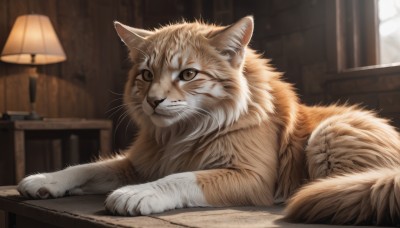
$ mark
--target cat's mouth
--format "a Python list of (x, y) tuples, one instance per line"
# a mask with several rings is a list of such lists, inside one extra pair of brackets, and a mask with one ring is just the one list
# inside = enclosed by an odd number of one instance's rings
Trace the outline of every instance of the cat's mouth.
[(155, 110), (152, 115), (154, 116), (166, 118), (172, 118), (173, 116), (172, 114), (168, 113), (162, 113), (158, 111)]
[(173, 124), (177, 121), (177, 116), (172, 113), (161, 112), (159, 111), (154, 110), (150, 117), (151, 117), (152, 122), (157, 126), (160, 127), (167, 127)]

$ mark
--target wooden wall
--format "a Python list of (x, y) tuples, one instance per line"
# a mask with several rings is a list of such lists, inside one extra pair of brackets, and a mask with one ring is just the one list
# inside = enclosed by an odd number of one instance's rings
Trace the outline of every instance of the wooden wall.
[(323, 92), (321, 83), (324, 79), (326, 67), (325, 49), (326, 51), (325, 34), (325, 1), (301, 0), (254, 0), (247, 3), (245, 7), (238, 1), (234, 1), (235, 19), (248, 15), (254, 15), (255, 21), (255, 31), (251, 46), (255, 49), (264, 54), (265, 57), (271, 59), (271, 64), (276, 67), (279, 71), (284, 72), (284, 78), (288, 81), (295, 84), (296, 88), (304, 101), (311, 104), (315, 100), (321, 100)]
[[(229, 24), (246, 15), (253, 15), (255, 19), (255, 31), (251, 46), (260, 52), (267, 58), (271, 58), (271, 64), (284, 74), (287, 81), (294, 83), (298, 93), (303, 101), (308, 104), (328, 104), (338, 100), (342, 102), (359, 103), (378, 111), (384, 116), (392, 119), (396, 125), (400, 128), (400, 70), (377, 70), (337, 75), (331, 71), (329, 48), (330, 29), (328, 16), (331, 11), (329, 0), (257, 0), (245, 1), (223, 0), (46, 0), (0, 0), (0, 49), (4, 46), (6, 39), (17, 16), (33, 12), (49, 16), (53, 24), (67, 55), (67, 62), (39, 67), (40, 74), (37, 103), (39, 114), (48, 117), (107, 118), (113, 120), (115, 128), (113, 146), (115, 150), (123, 149), (131, 143), (135, 130), (119, 108), (122, 103), (121, 96), (129, 67), (126, 49), (114, 31), (112, 21), (117, 20), (136, 27), (153, 28), (171, 22), (179, 21), (184, 18), (190, 20), (197, 18), (222, 24)], [(27, 67), (0, 62), (0, 113), (8, 110), (29, 111)], [(39, 159), (45, 153), (51, 153), (47, 146), (31, 143), (29, 147), (36, 166), (28, 166), (29, 171), (50, 171), (42, 167), (38, 169)], [(0, 172), (6, 169), (8, 161), (0, 159)], [(0, 152), (6, 148), (0, 144)], [(5, 183), (0, 177), (0, 184)]]
[[(43, 66), (39, 66), (40, 77), (38, 82), (37, 101), (37, 112), (46, 117), (81, 118), (110, 118), (117, 121), (122, 112), (112, 115), (112, 108), (121, 104), (120, 96), (129, 66), (126, 49), (120, 41), (113, 28), (113, 21), (118, 20), (125, 23), (141, 27), (141, 1), (129, 0), (70, 0), (66, 1), (50, 0), (35, 1), (31, 0), (0, 0), (0, 46), (3, 47), (14, 22), (17, 16), (33, 12), (49, 16), (67, 56), (67, 61), (61, 63)], [(27, 67), (0, 62), (0, 113), (7, 110), (20, 111), (29, 111)], [(115, 147), (119, 147), (118, 139), (115, 143)]]
[[(400, 94), (396, 72), (386, 76), (379, 76), (381, 72), (376, 72), (377, 77), (386, 79), (371, 79), (366, 86), (368, 79), (364, 77), (332, 79), (327, 55), (327, 25), (326, 14), (330, 12), (326, 2), (332, 0), (259, 0), (245, 1), (223, 0), (93, 0), (0, 0), (0, 47), (2, 48), (13, 23), (18, 15), (34, 12), (48, 15), (53, 23), (66, 52), (68, 60), (63, 63), (39, 67), (41, 74), (38, 92), (38, 110), (40, 114), (49, 117), (112, 118), (117, 126), (123, 111), (118, 111), (113, 115), (114, 108), (121, 105), (121, 95), (129, 64), (126, 58), (126, 49), (119, 40), (113, 29), (112, 21), (116, 20), (138, 27), (151, 28), (183, 19), (201, 18), (208, 21), (226, 24), (231, 23), (243, 16), (254, 15), (256, 27), (251, 46), (264, 54), (279, 71), (285, 72), (285, 78), (290, 82), (294, 83), (303, 101), (308, 104), (323, 103), (330, 103), (335, 100), (365, 103), (368, 107), (379, 110), (398, 121), (400, 109), (396, 102)], [(25, 111), (29, 110), (27, 77), (25, 67), (0, 62), (0, 112), (7, 110), (21, 110)], [(114, 149), (123, 148), (131, 141), (133, 133), (126, 120), (120, 124), (115, 134)], [(380, 90), (376, 90), (373, 83), (387, 83)], [(370, 90), (362, 89), (363, 85)]]
[[(124, 116), (124, 110), (119, 108), (122, 103), (121, 96), (130, 64), (127, 58), (127, 50), (117, 36), (111, 23), (115, 20), (137, 27), (152, 28), (171, 22), (176, 22), (185, 19), (191, 20), (199, 18), (204, 9), (212, 5), (212, 1), (188, 0), (158, 0), (154, 1), (136, 0), (70, 0), (66, 1), (50, 0), (0, 0), (0, 49), (4, 46), (9, 33), (17, 16), (33, 12), (49, 16), (67, 55), (67, 61), (58, 64), (39, 66), (40, 77), (38, 82), (37, 103), (37, 112), (45, 117), (78, 118), (108, 118), (113, 120), (115, 126), (113, 147), (115, 151), (127, 147), (130, 143), (135, 132), (134, 128)], [(27, 67), (0, 62), (0, 113), (7, 110), (18, 111), (29, 111)]]
[[(119, 88), (125, 79), (124, 64), (126, 64), (125, 50), (122, 46), (114, 31), (112, 22), (117, 19), (132, 24), (135, 16), (135, 1), (79, 0), (58, 1), (54, 0), (33, 1), (19, 0), (0, 0), (1, 9), (0, 16), (0, 44), (3, 48), (6, 39), (17, 16), (33, 12), (49, 16), (56, 30), (67, 55), (67, 61), (62, 63), (38, 67), (41, 74), (39, 81), (37, 105), (38, 112), (47, 117), (81, 117), (94, 118), (105, 117), (105, 113), (113, 96), (112, 92)], [(0, 63), (0, 111), (11, 110), (28, 111), (29, 109), (26, 67), (4, 63)]]
[(400, 67), (396, 67), (394, 68), (374, 69), (367, 73), (362, 71), (357, 73), (351, 72), (351, 74), (346, 73), (337, 78), (333, 78), (326, 82), (326, 87), (328, 100), (332, 101), (337, 100), (347, 101), (351, 103), (361, 104), (368, 109), (376, 110), (380, 115), (391, 120), (396, 127), (400, 128)]
[(255, 33), (251, 45), (255, 49), (260, 51), (266, 57), (272, 59), (271, 63), (280, 71), (283, 72), (287, 81), (294, 83), (301, 100), (307, 104), (330, 104), (335, 102), (357, 104), (376, 111), (381, 115), (392, 120), (395, 126), (400, 127), (400, 67), (377, 69), (371, 69), (357, 70), (339, 74), (331, 70), (332, 66), (330, 48), (333, 44), (331, 42), (332, 29), (329, 16), (333, 10), (332, 0), (254, 0), (245, 2), (233, 1), (234, 20), (250, 14), (255, 16)]

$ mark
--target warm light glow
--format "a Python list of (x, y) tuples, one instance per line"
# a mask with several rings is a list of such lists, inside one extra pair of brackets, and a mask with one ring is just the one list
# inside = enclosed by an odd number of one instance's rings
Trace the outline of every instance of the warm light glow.
[(380, 64), (386, 64), (400, 62), (400, 0), (379, 0), (379, 29), (380, 51)]
[[(0, 58), (2, 61), (7, 62), (20, 64), (35, 64), (33, 65), (56, 63), (66, 60), (66, 56), (48, 17), (43, 15), (31, 14), (29, 15), (19, 16), (16, 20), (5, 45)], [(35, 55), (35, 62), (32, 63), (31, 55)]]

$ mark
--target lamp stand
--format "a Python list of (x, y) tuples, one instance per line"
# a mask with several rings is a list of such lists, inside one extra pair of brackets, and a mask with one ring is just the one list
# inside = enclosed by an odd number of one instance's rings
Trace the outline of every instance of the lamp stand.
[(42, 120), (42, 117), (37, 114), (36, 109), (36, 91), (38, 75), (36, 66), (32, 65), (29, 69), (29, 91), (30, 107), (30, 111), (29, 115), (24, 118), (27, 120)]

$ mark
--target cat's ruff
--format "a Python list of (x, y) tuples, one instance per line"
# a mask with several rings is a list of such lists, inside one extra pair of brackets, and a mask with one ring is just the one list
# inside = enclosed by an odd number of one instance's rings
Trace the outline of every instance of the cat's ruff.
[(287, 201), (286, 218), (297, 222), (348, 224), (384, 224), (395, 225), (400, 223), (400, 136), (387, 120), (379, 118), (373, 113), (354, 106), (306, 106), (300, 103), (291, 85), (281, 80), (281, 74), (269, 66), (267, 61), (248, 47), (254, 28), (253, 17), (245, 17), (227, 28), (197, 22), (172, 24), (153, 31), (134, 28), (115, 22), (116, 31), (130, 51), (130, 58), (133, 63), (125, 89), (124, 100), (129, 113), (140, 129), (139, 133), (132, 146), (119, 156), (93, 163), (74, 166), (54, 173), (38, 174), (27, 177), (19, 183), (18, 189), (23, 196), (34, 198), (61, 197), (67, 195), (99, 193), (109, 193), (105, 205), (109, 212), (124, 215), (145, 215), (183, 207), (208, 207), (254, 205), (271, 205), (277, 200)]

